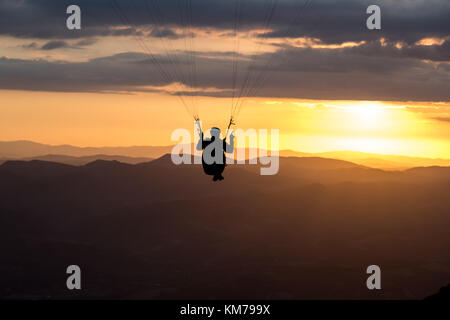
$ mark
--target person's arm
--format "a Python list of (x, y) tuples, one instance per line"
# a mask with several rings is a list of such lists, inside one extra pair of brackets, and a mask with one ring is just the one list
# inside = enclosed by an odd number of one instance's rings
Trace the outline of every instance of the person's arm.
[[(236, 124), (234, 121), (233, 117), (231, 117), (230, 120), (225, 136), (224, 141), (223, 139), (224, 144), (223, 147), (227, 153), (232, 153), (234, 149), (234, 139), (233, 130), (232, 133), (230, 135), (230, 144), (227, 144), (227, 139), (228, 133), (231, 127), (231, 126)], [(228, 151), (229, 150), (231, 151)]]
[(198, 120), (196, 120), (196, 123), (198, 127), (199, 139), (196, 147), (198, 151), (199, 151), (203, 150), (203, 134), (200, 121)]
[(225, 146), (225, 152), (228, 153), (233, 153), (234, 149), (234, 139), (235, 137), (232, 132), (230, 135), (230, 142), (228, 143), (225, 138), (224, 142)]

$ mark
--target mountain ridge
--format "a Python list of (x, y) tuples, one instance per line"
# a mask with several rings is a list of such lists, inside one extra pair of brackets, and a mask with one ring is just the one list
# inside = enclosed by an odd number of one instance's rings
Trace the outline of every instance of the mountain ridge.
[[(69, 164), (76, 163), (82, 165), (96, 159), (111, 160), (116, 160), (127, 163), (132, 163), (147, 162), (151, 159), (159, 158), (165, 154), (170, 153), (174, 146), (141, 146), (95, 147), (80, 147), (69, 145), (49, 145), (26, 140), (19, 140), (17, 141), (0, 141), (0, 163), (9, 160), (29, 160), (33, 159), (50, 160), (59, 158), (60, 162)], [(414, 157), (399, 155), (392, 155), (369, 153), (354, 151), (333, 151), (317, 153), (312, 153), (302, 152), (286, 149), (279, 151), (280, 156), (309, 157), (317, 157), (342, 160), (356, 163), (363, 166), (388, 170), (403, 170), (415, 167), (426, 166), (450, 166), (450, 159)], [(249, 150), (246, 150), (246, 159), (250, 156)]]

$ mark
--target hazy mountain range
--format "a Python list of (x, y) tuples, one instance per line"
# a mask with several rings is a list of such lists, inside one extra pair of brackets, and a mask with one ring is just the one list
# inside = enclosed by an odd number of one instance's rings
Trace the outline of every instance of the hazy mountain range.
[[(171, 152), (173, 146), (140, 146), (118, 147), (79, 147), (68, 145), (60, 145), (56, 146), (43, 144), (29, 141), (0, 141), (0, 163), (10, 160), (44, 160), (76, 165), (83, 165), (95, 160), (116, 160), (121, 162), (133, 164), (150, 161), (152, 159), (160, 157)], [(374, 168), (378, 168), (386, 170), (401, 170), (420, 166), (424, 167), (429, 166), (450, 166), (450, 159), (437, 159), (391, 155), (386, 155), (348, 151), (339, 151), (319, 153), (308, 153), (289, 150), (281, 150), (279, 155), (283, 156), (306, 157), (316, 157), (338, 159), (352, 162)]]
[(77, 157), (91, 156), (100, 154), (105, 155), (110, 155), (132, 157), (137, 157), (154, 158), (159, 157), (164, 154), (169, 153), (172, 148), (171, 146), (140, 146), (118, 147), (79, 147), (68, 145), (60, 145), (56, 146), (43, 144), (30, 141), (12, 141), (4, 142), (0, 142), (0, 157), (5, 158), (22, 158), (40, 156), (51, 154), (56, 155), (63, 155)]
[[(267, 299), (421, 299), (434, 293), (450, 282), (450, 214), (450, 167), (415, 168), (403, 171), (384, 171), (340, 160), (311, 157), (280, 157), (280, 174), (273, 176), (259, 176), (259, 165), (234, 165), (226, 168), (224, 181), (215, 183), (203, 173), (200, 165), (173, 165), (168, 154), (155, 160), (134, 165), (113, 161), (100, 160), (77, 166), (44, 161), (8, 161), (0, 166), (0, 233), (3, 239), (0, 243), (0, 271), (3, 279), (0, 294), (4, 298), (142, 298), (163, 299), (194, 298)], [(66, 267), (72, 264), (80, 265), (83, 275), (82, 290), (76, 292), (65, 289)], [(372, 264), (380, 265), (382, 272), (382, 291), (369, 291), (366, 287), (366, 267)]]

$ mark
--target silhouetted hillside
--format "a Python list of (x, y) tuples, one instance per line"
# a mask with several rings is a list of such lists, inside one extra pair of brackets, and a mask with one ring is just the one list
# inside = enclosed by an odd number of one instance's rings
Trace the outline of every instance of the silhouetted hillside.
[[(0, 164), (7, 160), (40, 160), (65, 163), (66, 164), (81, 165), (98, 159), (103, 160), (116, 160), (122, 162), (134, 164), (141, 162), (146, 162), (150, 160), (149, 158), (158, 158), (172, 151), (173, 146), (141, 146), (119, 147), (79, 147), (67, 145), (54, 146), (28, 141), (0, 141)], [(336, 159), (351, 162), (363, 166), (387, 170), (403, 170), (415, 167), (426, 166), (450, 166), (450, 159), (438, 159), (393, 155), (388, 155), (350, 151), (339, 151), (316, 153), (309, 153), (290, 150), (280, 150), (279, 153), (281, 157), (298, 157), (319, 158)], [(245, 159), (251, 158), (258, 154), (258, 149), (246, 149), (243, 153)], [(237, 147), (235, 157), (238, 157)]]
[[(224, 182), (216, 183), (203, 174), (201, 165), (173, 165), (168, 154), (160, 159), (134, 165), (111, 161), (98, 160), (80, 167), (41, 161), (11, 161), (0, 165), (0, 231), (2, 235), (0, 269), (4, 279), (0, 294), (4, 298), (150, 298), (158, 299), (204, 298), (367, 299), (421, 299), (434, 293), (436, 289), (449, 282), (450, 258), (449, 246), (450, 206), (448, 199), (450, 188), (450, 168), (421, 168), (400, 172), (388, 172), (364, 167), (348, 162), (314, 158), (280, 158), (280, 174), (273, 176), (259, 176), (259, 165), (233, 165), (226, 168)], [(83, 291), (71, 293), (65, 289), (65, 266), (78, 263), (83, 271)], [(368, 291), (365, 285), (366, 266), (377, 263), (382, 269), (382, 291)]]
[(425, 299), (425, 300), (430, 301), (448, 302), (447, 303), (450, 301), (450, 284), (446, 286), (441, 288), (440, 288), (439, 292), (430, 296), (426, 298)]
[(80, 157), (76, 157), (61, 155), (47, 155), (39, 156), (28, 158), (20, 159), (24, 161), (37, 160), (45, 161), (62, 163), (77, 166), (84, 165), (97, 160), (114, 161), (131, 164), (135, 164), (144, 162), (148, 162), (154, 159), (145, 157), (131, 157), (112, 155), (105, 155), (99, 154), (97, 155), (88, 156)]

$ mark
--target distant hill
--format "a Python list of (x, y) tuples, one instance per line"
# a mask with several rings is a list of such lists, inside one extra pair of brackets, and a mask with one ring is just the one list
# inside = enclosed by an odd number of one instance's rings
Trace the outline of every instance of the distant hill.
[[(33, 159), (54, 161), (71, 164), (84, 164), (97, 159), (110, 160), (115, 160), (127, 163), (136, 163), (143, 162), (160, 157), (171, 152), (173, 146), (141, 146), (119, 147), (79, 147), (67, 145), (54, 146), (27, 141), (12, 141), (8, 142), (0, 142), (0, 164), (7, 160), (29, 160)], [(403, 170), (415, 167), (438, 166), (450, 166), (450, 159), (437, 159), (391, 155), (385, 155), (370, 153), (347, 151), (339, 151), (319, 153), (308, 153), (289, 150), (280, 150), (280, 156), (287, 157), (295, 157), (324, 158), (342, 160), (352, 162), (362, 166), (387, 170)], [(253, 153), (248, 150), (244, 153), (247, 160), (253, 154), (258, 154), (258, 150), (252, 149)], [(78, 159), (63, 158), (64, 156), (82, 158)]]
[(157, 158), (164, 154), (171, 152), (172, 146), (141, 146), (119, 147), (79, 147), (68, 145), (61, 145), (55, 146), (37, 143), (29, 141), (11, 141), (9, 142), (0, 142), (0, 158), (17, 159), (24, 158), (28, 158), (47, 155), (62, 155), (76, 157), (81, 157), (99, 155), (106, 155), (132, 157)]
[(430, 296), (425, 298), (425, 300), (430, 301), (436, 301), (447, 302), (447, 304), (450, 300), (450, 284), (447, 285), (447, 286), (440, 288), (439, 292)]
[(36, 160), (52, 162), (65, 164), (78, 166), (87, 164), (93, 162), (97, 160), (116, 161), (124, 163), (133, 164), (152, 161), (154, 158), (136, 157), (131, 157), (111, 155), (98, 155), (79, 157), (70, 156), (62, 155), (44, 155), (40, 156), (30, 157), (16, 159), (0, 158), (0, 164), (13, 160), (28, 161)]
[(77, 157), (62, 155), (48, 155), (38, 156), (26, 158), (22, 158), (23, 161), (38, 160), (45, 161), (54, 162), (73, 165), (77, 166), (84, 165), (97, 160), (114, 161), (131, 164), (135, 164), (144, 162), (148, 162), (153, 160), (152, 158), (142, 157), (132, 157), (112, 155), (107, 155), (97, 154), (99, 155), (85, 156), (81, 157)]
[(369, 167), (387, 170), (402, 170), (420, 166), (450, 166), (450, 159), (439, 159), (414, 157), (395, 155), (389, 155), (370, 153), (351, 151), (337, 151), (318, 153), (307, 153), (290, 150), (281, 150), (279, 155), (286, 156), (306, 157), (311, 156), (345, 160)]
[[(119, 147), (78, 147), (67, 145), (54, 146), (28, 141), (10, 141), (8, 142), (0, 142), (0, 164), (9, 159), (18, 160), (30, 160), (32, 159), (53, 161), (70, 164), (85, 164), (96, 159), (111, 160), (115, 160), (133, 164), (141, 162), (146, 162), (152, 159), (158, 158), (172, 151), (173, 146), (141, 146)], [(314, 157), (343, 160), (351, 162), (368, 167), (386, 170), (403, 170), (415, 167), (440, 166), (450, 166), (450, 159), (437, 159), (391, 155), (386, 155), (371, 153), (348, 151), (337, 151), (318, 153), (309, 153), (290, 150), (280, 150), (280, 156), (287, 157)], [(247, 149), (245, 153), (245, 158), (248, 159), (253, 154)], [(80, 158), (81, 159), (66, 158), (63, 156)], [(252, 149), (257, 155), (259, 150)]]

